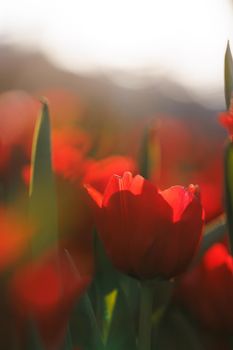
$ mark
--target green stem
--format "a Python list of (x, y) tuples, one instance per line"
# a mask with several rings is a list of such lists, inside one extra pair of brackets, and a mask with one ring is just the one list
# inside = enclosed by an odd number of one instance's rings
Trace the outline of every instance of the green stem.
[(152, 318), (152, 314), (153, 292), (153, 287), (145, 282), (141, 282), (141, 300), (140, 305), (139, 326), (138, 348), (138, 350), (151, 350), (151, 338)]
[(233, 256), (233, 187), (232, 183), (233, 175), (233, 143), (229, 142), (226, 147), (225, 152), (224, 177), (225, 175), (225, 200), (226, 212), (228, 231), (231, 255)]

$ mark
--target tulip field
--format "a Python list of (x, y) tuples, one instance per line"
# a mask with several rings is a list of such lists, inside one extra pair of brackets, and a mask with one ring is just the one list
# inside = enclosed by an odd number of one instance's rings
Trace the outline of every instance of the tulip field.
[[(54, 93), (31, 94), (21, 91), (3, 92), (0, 96), (0, 322), (0, 350), (222, 350), (233, 349), (233, 99), (233, 60), (228, 43), (225, 55), (225, 94), (226, 110), (219, 114), (213, 134), (214, 143), (204, 135), (206, 126), (197, 127), (190, 121), (165, 117), (152, 119), (149, 123), (135, 122), (135, 129), (129, 122), (122, 126), (116, 115), (114, 122), (100, 117), (95, 120), (81, 118), (85, 106), (68, 96), (65, 102), (59, 95), (54, 103)], [(215, 136), (225, 129), (224, 140)]]

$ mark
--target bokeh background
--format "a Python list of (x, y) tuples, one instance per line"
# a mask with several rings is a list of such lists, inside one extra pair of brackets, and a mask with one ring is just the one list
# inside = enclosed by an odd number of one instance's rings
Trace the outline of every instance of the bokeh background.
[[(5, 209), (24, 215), (28, 205), (28, 187), (30, 176), (30, 160), (34, 127), (41, 105), (38, 98), (46, 97), (49, 103), (52, 125), (52, 161), (55, 174), (59, 217), (59, 247), (68, 249), (81, 274), (93, 275), (92, 243), (90, 214), (84, 203), (83, 183), (91, 183), (102, 192), (112, 172), (122, 174), (124, 170), (131, 170), (134, 174), (139, 172), (142, 148), (146, 132), (151, 158), (149, 178), (162, 189), (174, 185), (199, 184), (202, 202), (204, 206), (208, 223), (223, 213), (223, 151), (227, 134), (218, 121), (218, 113), (225, 110), (224, 89), (224, 57), (227, 41), (233, 44), (233, 5), (231, 0), (100, 0), (96, 1), (86, 0), (39, 0), (9, 0), (1, 3), (0, 12), (0, 222), (7, 234), (1, 240), (0, 272), (10, 271), (8, 278), (16, 270), (19, 258), (27, 250), (30, 237), (19, 231), (19, 237), (9, 239), (8, 232), (18, 232), (12, 223), (17, 222)], [(7, 310), (12, 300), (16, 309), (24, 303), (24, 288), (15, 289), (12, 297), (3, 282), (0, 286), (0, 348), (15, 349), (12, 334), (14, 320), (19, 320)], [(26, 292), (31, 292), (26, 282)]]
[(218, 113), (225, 109), (223, 69), (226, 44), (233, 39), (232, 15), (232, 2), (228, 0), (193, 0), (119, 1), (51, 1), (23, 0), (19, 2), (11, 0), (2, 3), (0, 17), (0, 101), (1, 143), (17, 143), (28, 121), (34, 121), (37, 110), (34, 103), (41, 96), (46, 96), (50, 103), (53, 125), (77, 125), (90, 134), (96, 158), (102, 158), (113, 154), (128, 155), (137, 159), (145, 126), (152, 125), (156, 128), (156, 137), (159, 141), (160, 173), (154, 175), (161, 188), (177, 183), (198, 182), (203, 190), (203, 201), (215, 189), (218, 204), (211, 204), (213, 212), (217, 210), (222, 200), (221, 190), (222, 176), (221, 172), (222, 150), (226, 133), (218, 124)]

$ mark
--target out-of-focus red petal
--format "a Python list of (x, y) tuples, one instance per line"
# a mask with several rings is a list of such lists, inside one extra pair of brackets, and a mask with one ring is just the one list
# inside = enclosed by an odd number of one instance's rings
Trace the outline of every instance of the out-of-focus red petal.
[(83, 183), (87, 183), (91, 185), (99, 191), (103, 193), (111, 177), (115, 174), (121, 176), (128, 171), (134, 174), (136, 169), (136, 165), (132, 158), (121, 156), (112, 156), (96, 161), (91, 161), (87, 162), (84, 176)]
[(59, 149), (53, 149), (53, 166), (55, 173), (60, 175), (69, 180), (74, 180), (80, 177), (82, 171), (82, 167), (83, 157), (82, 153), (73, 147), (67, 145), (65, 146), (64, 146)]
[(0, 208), (0, 271), (1, 271), (8, 267), (13, 263), (17, 261), (28, 247), (32, 233), (32, 227), (18, 216), (13, 211), (4, 209), (5, 208)]
[(47, 98), (49, 102), (50, 112), (52, 120), (54, 125), (67, 124), (69, 125), (74, 120), (80, 119), (83, 113), (83, 109), (84, 107), (79, 96), (72, 91), (66, 89), (62, 89), (55, 87), (51, 89), (44, 89), (37, 92), (37, 96), (43, 96)]
[(58, 270), (56, 270), (52, 264), (42, 265), (38, 264), (38, 265), (33, 264), (25, 267), (22, 271), (17, 273), (12, 283), (17, 290), (18, 296), (20, 298), (26, 313), (32, 312), (38, 315), (53, 311), (56, 306), (60, 300), (62, 292), (61, 288), (62, 288)]
[(233, 328), (233, 313), (231, 301), (233, 297), (233, 260), (224, 245), (220, 243), (216, 243), (211, 247), (207, 251), (199, 264), (182, 276), (178, 281), (175, 293), (175, 300), (181, 304), (199, 321), (200, 325), (208, 329), (225, 334), (230, 332), (231, 335)]
[(217, 267), (226, 264), (224, 265), (229, 265), (229, 267), (233, 272), (233, 264), (232, 266), (233, 261), (227, 250), (226, 246), (220, 243), (214, 245), (211, 250), (207, 251), (203, 259), (203, 262), (208, 270), (211, 270)]
[(0, 94), (0, 124), (1, 122), (0, 136), (4, 143), (12, 145), (21, 145), (25, 146), (25, 149), (30, 149), (33, 134), (33, 130), (35, 125), (35, 121), (38, 115), (40, 108), (40, 101), (32, 97), (24, 91), (17, 90), (15, 91), (10, 91)]
[(25, 184), (25, 185), (29, 186), (30, 182), (31, 174), (31, 165), (25, 165), (22, 169), (21, 173), (23, 180)]
[(47, 344), (56, 344), (64, 335), (66, 326), (71, 308), (88, 286), (90, 282), (90, 276), (79, 276), (65, 255), (58, 258), (54, 255), (49, 255), (38, 261), (32, 262), (18, 269), (15, 273), (10, 281), (9, 288), (9, 292), (13, 308), (17, 314), (25, 319), (33, 319), (36, 323), (44, 343)]
[(224, 113), (220, 113), (219, 118), (220, 123), (225, 127), (227, 128), (229, 133), (230, 133), (230, 137), (231, 136), (233, 135), (233, 114), (229, 112), (222, 112)]

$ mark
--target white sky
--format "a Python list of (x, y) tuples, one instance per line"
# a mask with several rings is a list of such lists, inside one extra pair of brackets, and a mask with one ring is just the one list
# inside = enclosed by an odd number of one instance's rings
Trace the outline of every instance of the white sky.
[(233, 49), (233, 0), (215, 0), (93, 0), (68, 0), (64, 1), (54, 0), (5, 0), (1, 2), (0, 15), (0, 39), (23, 43), (30, 46), (42, 48), (53, 60), (71, 70), (116, 69), (145, 69), (152, 72), (167, 72), (174, 78), (178, 77), (182, 82), (197, 89), (223, 86), (223, 60), (227, 39), (230, 39)]

